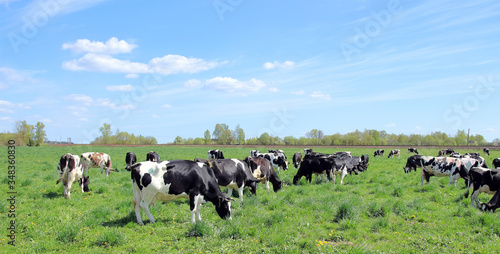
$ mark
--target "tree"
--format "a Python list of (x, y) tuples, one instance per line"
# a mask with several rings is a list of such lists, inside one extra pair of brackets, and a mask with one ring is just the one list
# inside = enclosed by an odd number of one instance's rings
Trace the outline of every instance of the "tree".
[(179, 145), (184, 143), (184, 141), (182, 137), (178, 136), (177, 136), (174, 141), (174, 144)]
[(455, 141), (456, 145), (460, 146), (464, 146), (468, 145), (467, 142), (467, 134), (466, 136), (465, 130), (458, 130), (455, 136)]
[(259, 138), (258, 138), (261, 144), (264, 145), (269, 145), (270, 143), (270, 137), (268, 133), (266, 132), (265, 132), (261, 134)]
[(34, 139), (34, 126), (29, 124), (24, 120), (22, 121), (17, 121), (15, 126), (18, 140), (18, 144), (31, 146), (35, 144)]
[(232, 139), (232, 134), (230, 130), (229, 131), (229, 126), (225, 124), (216, 124), (214, 131), (212, 134), (213, 138), (216, 139), (218, 144), (230, 144), (230, 143)]
[(211, 138), (210, 131), (207, 129), (204, 134), (204, 144), (207, 145), (211, 143)]
[(243, 145), (244, 143), (245, 145), (245, 134), (243, 130), (240, 126), (238, 123), (234, 131), (234, 135), (237, 142), (237, 144)]
[(111, 138), (112, 133), (110, 124), (104, 123), (102, 127), (99, 128), (100, 133), (101, 131), (102, 137), (102, 143), (105, 144), (111, 143), (110, 136)]
[(37, 122), (36, 126), (35, 127), (35, 135), (34, 137), (35, 141), (35, 145), (38, 146), (42, 145), (46, 139), (46, 134), (45, 129), (44, 131), (45, 125), (41, 122)]

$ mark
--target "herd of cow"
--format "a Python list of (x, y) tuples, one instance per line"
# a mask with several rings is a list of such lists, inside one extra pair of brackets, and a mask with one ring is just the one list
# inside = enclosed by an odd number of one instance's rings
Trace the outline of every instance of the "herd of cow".
[[(192, 223), (200, 219), (200, 205), (208, 201), (212, 202), (219, 216), (224, 219), (231, 219), (232, 190), (237, 190), (240, 201), (243, 201), (243, 190), (247, 186), (250, 193), (255, 196), (258, 182), (263, 182), (269, 194), (270, 182), (275, 193), (284, 186), (275, 170), (288, 170), (288, 159), (282, 150), (269, 150), (268, 154), (255, 150), (250, 151), (250, 155), (244, 159), (225, 159), (222, 150), (208, 150), (208, 159), (197, 158), (192, 161), (186, 160), (176, 160), (162, 161), (157, 153), (152, 151), (148, 153), (144, 162), (138, 162), (135, 154), (131, 152), (126, 153), (126, 170), (131, 172), (133, 191), (133, 203), (138, 225), (144, 225), (139, 210), (144, 211), (152, 224), (155, 220), (148, 208), (157, 201), (166, 202), (180, 198), (189, 199)], [(424, 180), (429, 181), (430, 176), (450, 176), (449, 184), (454, 183), (460, 178), (465, 179), (467, 191), (464, 195), (467, 197), (469, 188), (473, 189), (471, 197), (472, 206), (476, 205), (483, 210), (493, 211), (500, 206), (499, 194), (500, 178), (499, 169), (488, 169), (483, 158), (476, 154), (461, 155), (449, 150), (440, 150), (438, 157), (420, 155), (414, 147), (407, 150), (416, 154), (408, 158), (404, 171), (408, 173), (418, 168), (422, 168), (422, 185)], [(311, 183), (313, 175), (326, 175), (328, 180), (335, 182), (336, 175), (341, 175), (341, 185), (345, 176), (352, 173), (358, 174), (368, 169), (369, 155), (354, 156), (349, 152), (339, 152), (332, 154), (317, 153), (307, 147), (303, 157), (301, 153), (295, 153), (292, 160), (297, 172), (293, 179), (293, 184), (297, 184), (303, 176)], [(59, 176), (58, 184), (62, 180), (65, 198), (70, 198), (70, 190), (73, 182), (78, 182), (82, 192), (88, 192), (89, 177), (85, 175), (90, 167), (101, 167), (101, 174), (105, 169), (107, 177), (112, 170), (110, 156), (104, 153), (90, 152), (79, 155), (66, 154), (61, 157), (57, 168)], [(478, 195), (482, 192), (494, 194), (493, 198), (487, 203), (479, 202)], [(400, 156), (400, 150), (391, 150), (388, 157)], [(500, 168), (500, 158), (493, 160), (494, 168)], [(383, 156), (384, 150), (374, 151), (374, 157)], [(220, 190), (224, 187), (229, 189), (227, 195)], [(442, 155), (450, 155), (450, 157), (439, 157)]]

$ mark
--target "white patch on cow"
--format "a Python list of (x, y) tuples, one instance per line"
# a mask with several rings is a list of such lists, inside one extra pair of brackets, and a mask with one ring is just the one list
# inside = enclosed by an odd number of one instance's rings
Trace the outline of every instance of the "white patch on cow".
[(259, 165), (254, 171), (252, 175), (256, 178), (260, 180), (261, 178), (262, 180), (261, 175), (262, 173), (260, 168), (261, 166)]
[(204, 167), (205, 163), (201, 162), (197, 162), (197, 163), (200, 168)]

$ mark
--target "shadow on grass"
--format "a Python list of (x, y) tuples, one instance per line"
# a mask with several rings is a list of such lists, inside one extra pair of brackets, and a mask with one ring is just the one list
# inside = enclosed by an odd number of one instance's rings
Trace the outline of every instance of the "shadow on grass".
[(135, 212), (133, 211), (131, 211), (128, 215), (116, 220), (109, 221), (102, 223), (103, 226), (110, 227), (123, 227), (130, 223), (131, 222), (136, 223), (136, 219)]
[(43, 196), (45, 198), (52, 199), (61, 197), (65, 196), (62, 193), (50, 192), (46, 193), (44, 193)]

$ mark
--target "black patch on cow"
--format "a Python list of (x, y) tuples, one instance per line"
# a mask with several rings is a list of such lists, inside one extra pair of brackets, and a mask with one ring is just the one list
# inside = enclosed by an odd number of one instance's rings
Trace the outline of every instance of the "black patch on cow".
[(138, 164), (134, 164), (131, 168), (131, 178), (138, 186), (141, 191), (143, 187), (142, 186), (140, 180), (141, 179), (140, 170), (141, 163), (136, 163)]
[(146, 187), (152, 182), (152, 179), (151, 174), (147, 173), (145, 173), (142, 178), (142, 184), (145, 188)]
[(175, 165), (168, 165), (166, 168), (166, 170), (169, 170), (175, 168)]
[(75, 170), (76, 164), (76, 162), (74, 158), (72, 157), (74, 156), (71, 156), (68, 161), (69, 172), (71, 172), (74, 168)]

